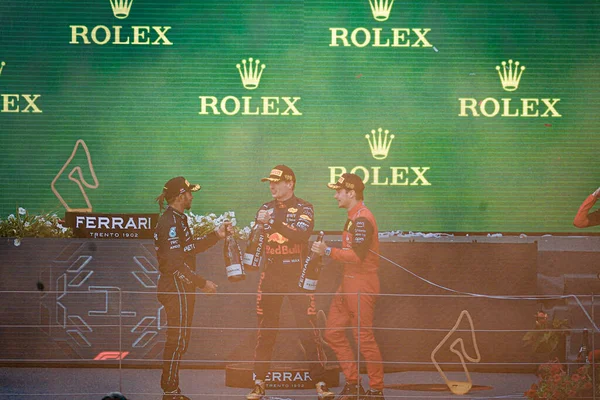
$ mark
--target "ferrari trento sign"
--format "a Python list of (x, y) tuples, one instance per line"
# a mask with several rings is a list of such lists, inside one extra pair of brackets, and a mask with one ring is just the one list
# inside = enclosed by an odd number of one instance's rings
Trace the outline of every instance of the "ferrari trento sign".
[(142, 238), (149, 239), (153, 237), (154, 228), (158, 219), (158, 214), (110, 214), (67, 212), (65, 217), (67, 225), (73, 229), (74, 234), (78, 237), (100, 239), (137, 239)]

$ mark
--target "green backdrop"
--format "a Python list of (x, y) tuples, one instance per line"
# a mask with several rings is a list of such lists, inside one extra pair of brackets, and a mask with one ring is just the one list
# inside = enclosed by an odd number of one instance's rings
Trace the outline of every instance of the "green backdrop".
[[(17, 205), (34, 212), (65, 210), (56, 192), (70, 208), (88, 208), (78, 180), (94, 212), (156, 212), (154, 200), (166, 180), (179, 174), (204, 187), (195, 197), (194, 213), (236, 211), (240, 224), (247, 225), (262, 202), (270, 200), (268, 186), (260, 181), (279, 162), (294, 168), (298, 179), (296, 194), (315, 204), (317, 229), (341, 230), (345, 217), (325, 185), (343, 170), (355, 170), (366, 180), (366, 201), (378, 219), (380, 230), (463, 232), (575, 232), (571, 222), (581, 202), (600, 185), (600, 120), (596, 115), (600, 104), (599, 39), (599, 1), (428, 1), (394, 2), (386, 21), (375, 20), (369, 0), (336, 1), (134, 0), (125, 19), (115, 17), (110, 0), (62, 1), (3, 1), (0, 5), (0, 62), (5, 62), (0, 76), (0, 147), (0, 217), (13, 213)], [(252, 57), (265, 66), (257, 89), (245, 89), (236, 65)], [(509, 60), (525, 66), (515, 91), (505, 91), (496, 67)], [(385, 158), (373, 156), (366, 135), (380, 128), (394, 135)], [(461, 102), (475, 106), (461, 114)], [(247, 115), (265, 111), (274, 115)], [(375, 8), (385, 1), (372, 0)]]

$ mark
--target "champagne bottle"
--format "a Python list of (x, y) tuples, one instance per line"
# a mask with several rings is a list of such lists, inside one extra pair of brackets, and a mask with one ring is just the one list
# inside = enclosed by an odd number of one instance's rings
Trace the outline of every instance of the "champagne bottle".
[(245, 272), (241, 261), (242, 257), (240, 248), (234, 236), (230, 234), (226, 231), (226, 234), (224, 242), (224, 255), (227, 277), (230, 282), (237, 282), (245, 279)]
[[(322, 266), (322, 257), (318, 254), (311, 251), (309, 255), (304, 262), (300, 277), (298, 284), (300, 288), (306, 291), (311, 292), (316, 291), (318, 281)], [(324, 232), (320, 231), (317, 237), (316, 242), (322, 242), (324, 237)]]
[(250, 271), (254, 271), (258, 270), (262, 262), (264, 240), (265, 242), (264, 225), (261, 223), (255, 223), (250, 235), (245, 251), (243, 262), (244, 268)]
[(589, 363), (588, 356), (589, 350), (589, 333), (587, 328), (584, 328), (583, 332), (582, 333), (582, 341), (580, 349), (577, 358), (577, 362), (585, 364)]

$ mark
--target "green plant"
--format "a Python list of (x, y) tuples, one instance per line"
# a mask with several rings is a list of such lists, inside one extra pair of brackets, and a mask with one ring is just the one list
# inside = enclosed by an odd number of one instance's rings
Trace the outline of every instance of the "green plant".
[(524, 344), (531, 347), (534, 352), (540, 353), (545, 352), (550, 353), (556, 350), (562, 338), (569, 334), (569, 329), (570, 327), (567, 319), (558, 319), (554, 318), (550, 323), (548, 320), (548, 314), (540, 310), (535, 316), (536, 318), (536, 323), (535, 330), (526, 333), (523, 338)]
[(532, 384), (530, 389), (524, 393), (527, 398), (534, 400), (567, 400), (582, 395), (587, 391), (589, 392), (592, 388), (592, 380), (590, 376), (590, 365), (585, 365), (579, 368), (574, 374), (570, 375), (566, 372), (564, 367), (556, 360), (541, 365), (535, 375), (540, 379), (537, 383)]
[(50, 213), (39, 215), (31, 215), (25, 208), (18, 207), (15, 214), (10, 214), (5, 221), (0, 218), (0, 237), (14, 237), (14, 246), (20, 246), (22, 238), (29, 237), (51, 237), (58, 238), (73, 237), (72, 229), (63, 226), (64, 221), (59, 218), (55, 213)]

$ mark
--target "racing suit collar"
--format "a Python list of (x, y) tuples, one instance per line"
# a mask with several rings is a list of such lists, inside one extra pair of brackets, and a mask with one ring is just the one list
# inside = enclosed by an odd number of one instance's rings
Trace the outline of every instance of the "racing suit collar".
[(348, 210), (347, 214), (349, 218), (351, 218), (363, 208), (365, 208), (366, 207), (363, 201), (359, 201), (353, 208)]
[(175, 210), (173, 207), (167, 206), (167, 209), (171, 210), (173, 213), (182, 218), (184, 217), (184, 214), (179, 212), (180, 211)]
[(290, 198), (284, 201), (280, 201), (276, 200), (276, 204), (281, 208), (293, 206), (293, 205), (297, 204), (297, 199), (295, 195), (292, 195)]

